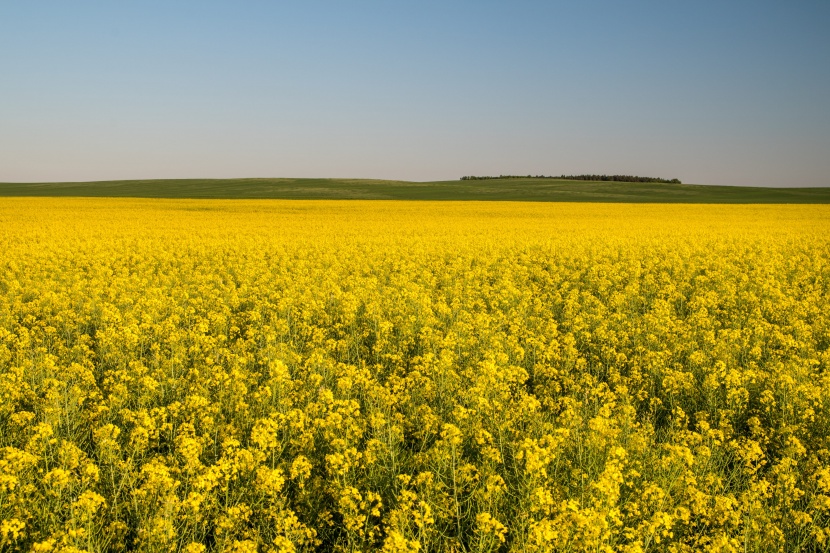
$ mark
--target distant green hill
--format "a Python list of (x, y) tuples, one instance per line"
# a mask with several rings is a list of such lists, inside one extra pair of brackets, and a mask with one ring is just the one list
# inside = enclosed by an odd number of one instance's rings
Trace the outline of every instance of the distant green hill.
[(519, 178), (503, 179), (418, 182), (357, 179), (321, 179), (255, 178), (251, 179), (189, 179), (43, 183), (0, 183), (0, 196), (61, 196), (94, 197), (269, 199), (385, 199), (408, 200), (474, 200), (662, 203), (830, 203), (830, 187), (816, 188), (774, 188), (642, 183), (602, 182)]

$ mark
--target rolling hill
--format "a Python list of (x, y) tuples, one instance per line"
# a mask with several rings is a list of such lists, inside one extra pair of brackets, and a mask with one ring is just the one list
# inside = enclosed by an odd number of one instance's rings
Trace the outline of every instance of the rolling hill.
[(830, 187), (814, 188), (774, 188), (672, 184), (575, 181), (551, 179), (496, 179), (486, 180), (415, 182), (385, 180), (351, 179), (248, 178), (244, 179), (184, 179), (35, 183), (0, 183), (0, 196), (181, 198), (264, 199), (355, 199), (528, 201), (666, 203), (830, 203)]

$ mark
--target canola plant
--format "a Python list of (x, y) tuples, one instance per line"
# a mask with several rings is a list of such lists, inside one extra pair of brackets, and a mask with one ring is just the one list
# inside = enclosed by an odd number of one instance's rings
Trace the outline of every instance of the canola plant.
[(0, 218), (0, 550), (18, 552), (424, 552), (569, 551), (574, 552), (829, 551), (830, 542), (830, 208), (822, 206), (728, 206), (589, 204), (58, 199), (1, 199)]

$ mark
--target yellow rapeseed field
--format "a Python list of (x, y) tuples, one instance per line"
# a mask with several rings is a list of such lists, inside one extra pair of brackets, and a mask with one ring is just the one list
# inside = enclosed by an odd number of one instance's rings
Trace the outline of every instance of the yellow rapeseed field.
[(16, 199), (0, 199), (0, 550), (28, 552), (419, 552), (567, 551), (578, 552), (829, 551), (830, 537), (830, 206), (771, 206), (192, 200)]

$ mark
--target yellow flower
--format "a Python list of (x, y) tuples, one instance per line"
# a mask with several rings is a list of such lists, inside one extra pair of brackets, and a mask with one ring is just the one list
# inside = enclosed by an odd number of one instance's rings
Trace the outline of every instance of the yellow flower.
[(56, 468), (45, 474), (43, 480), (46, 485), (59, 490), (67, 486), (70, 482), (72, 476), (70, 472), (61, 468)]
[(417, 553), (420, 549), (420, 542), (413, 540), (408, 540), (399, 532), (395, 530), (391, 530), (387, 535), (382, 550), (385, 553)]
[(48, 553), (54, 550), (56, 542), (55, 538), (51, 538), (46, 540), (39, 542), (33, 544), (31, 549), (32, 553)]
[(484, 512), (476, 515), (476, 521), (479, 531), (486, 535), (494, 536), (499, 542), (504, 543), (507, 530), (507, 528), (488, 513)]
[(24, 535), (24, 530), (26, 526), (24, 522), (16, 518), (0, 520), (0, 543), (7, 545), (15, 542)]
[(99, 494), (89, 491), (84, 491), (73, 504), (73, 508), (77, 509), (83, 513), (85, 518), (89, 518), (96, 513), (101, 506), (106, 504), (106, 500)]
[(298, 455), (291, 464), (290, 474), (291, 472), (291, 478), (301, 482), (309, 478), (311, 474), (312, 464), (304, 455)]
[(257, 471), (256, 476), (259, 489), (268, 494), (275, 495), (281, 491), (285, 482), (285, 478), (283, 472), (279, 469), (270, 469), (266, 467), (260, 467)]
[(258, 548), (255, 542), (251, 540), (244, 540), (240, 541), (234, 541), (228, 550), (232, 553), (257, 553)]

